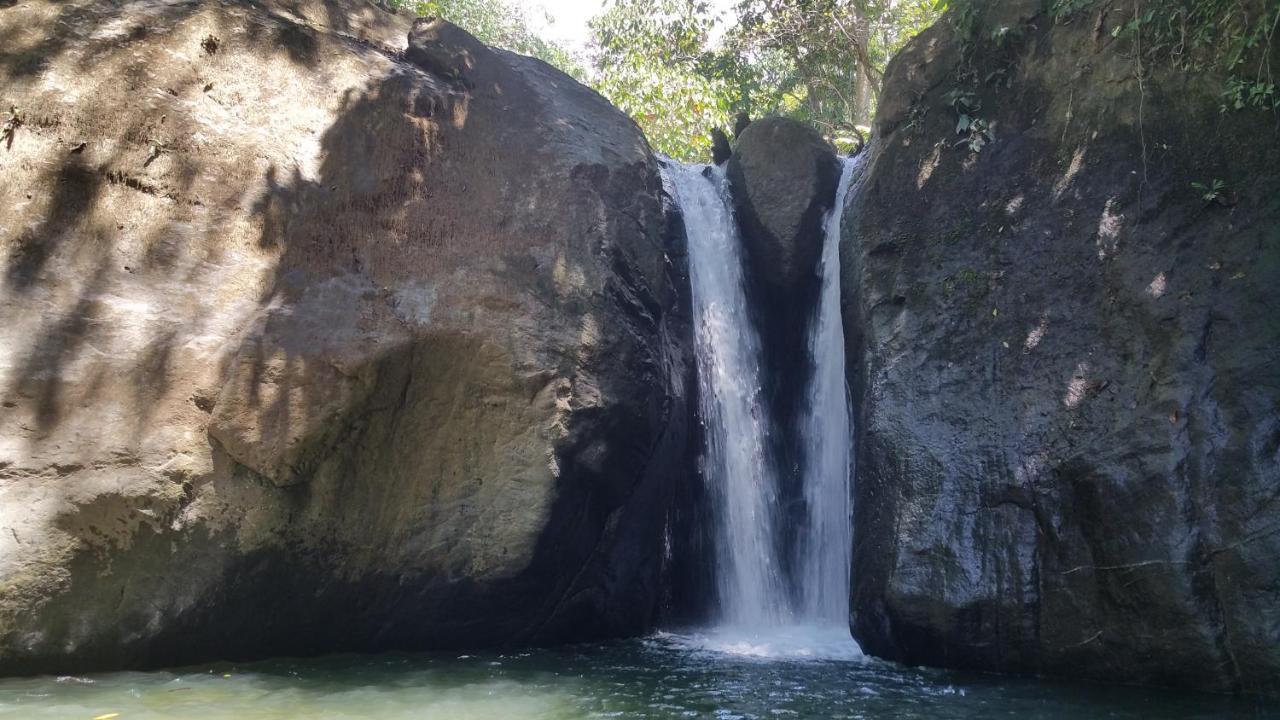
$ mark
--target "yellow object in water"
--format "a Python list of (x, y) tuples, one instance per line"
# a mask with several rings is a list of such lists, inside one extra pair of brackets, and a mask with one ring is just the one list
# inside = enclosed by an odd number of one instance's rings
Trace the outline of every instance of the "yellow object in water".
[(113, 720), (120, 717), (120, 713), (108, 713), (106, 714), (100, 715), (93, 718), (92, 720)]

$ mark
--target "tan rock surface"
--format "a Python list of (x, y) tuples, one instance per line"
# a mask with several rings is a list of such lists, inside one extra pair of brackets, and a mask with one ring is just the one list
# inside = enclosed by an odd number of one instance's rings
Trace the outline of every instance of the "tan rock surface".
[(470, 83), (433, 75), (403, 59), (411, 21), (364, 2), (28, 2), (0, 9), (0, 101), (22, 120), (0, 158), (0, 566), (0, 672), (168, 663), (202, 657), (570, 639), (636, 630), (654, 617), (659, 559), (635, 551), (661, 533), (662, 502), (684, 449), (687, 328), (654, 159), (638, 129), (597, 95), (542, 63), (474, 44)]

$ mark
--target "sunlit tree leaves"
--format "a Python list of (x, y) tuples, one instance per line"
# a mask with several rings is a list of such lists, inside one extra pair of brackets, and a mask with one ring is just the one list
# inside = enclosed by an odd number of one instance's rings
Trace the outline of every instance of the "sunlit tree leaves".
[(442, 16), (471, 32), (484, 42), (543, 59), (592, 86), (637, 121), (656, 150), (681, 160), (704, 160), (709, 158), (712, 128), (730, 129), (736, 113), (786, 115), (812, 124), (842, 148), (851, 145), (873, 115), (884, 66), (905, 41), (934, 21), (947, 4), (945, 0), (735, 0), (729, 17), (717, 18), (704, 0), (608, 0), (603, 11), (590, 22), (592, 49), (588, 68), (565, 49), (538, 36), (517, 0), (392, 0), (420, 14)]
[(720, 73), (709, 41), (714, 22), (705, 3), (694, 0), (614, 0), (590, 24), (593, 40), (593, 84), (606, 97), (637, 121), (656, 150), (681, 160), (706, 159), (709, 155), (712, 127), (730, 127), (735, 92), (730, 82)]

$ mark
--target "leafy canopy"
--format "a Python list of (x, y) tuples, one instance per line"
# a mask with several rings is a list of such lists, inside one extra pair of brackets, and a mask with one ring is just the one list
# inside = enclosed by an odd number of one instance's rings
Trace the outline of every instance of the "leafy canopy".
[(731, 117), (740, 112), (755, 116), (780, 113), (813, 124), (839, 145), (854, 145), (858, 126), (870, 122), (884, 66), (905, 41), (933, 22), (940, 11), (935, 0), (736, 0), (730, 18), (715, 18), (707, 4), (698, 0), (615, 0), (591, 23), (596, 51), (593, 66), (595, 87), (638, 121), (657, 149), (679, 159), (706, 158), (712, 127), (729, 128)]
[(721, 61), (710, 47), (709, 40), (714, 24), (704, 3), (693, 0), (615, 0), (604, 13), (591, 20), (590, 26), (595, 47), (593, 84), (601, 93), (640, 124), (654, 148), (682, 160), (701, 155), (710, 145), (712, 127), (728, 127), (734, 107), (732, 87), (717, 67)]
[(594, 87), (639, 124), (655, 149), (683, 161), (708, 157), (713, 128), (730, 129), (738, 112), (751, 115), (782, 114), (812, 124), (840, 146), (850, 146), (873, 115), (884, 66), (904, 42), (937, 19), (944, 0), (736, 0), (726, 17), (719, 17), (705, 0), (608, 0), (603, 11), (590, 21), (592, 53), (586, 69), (566, 49), (539, 37), (515, 0), (391, 0), (419, 14), (441, 16), (466, 29), (486, 43), (541, 58)]

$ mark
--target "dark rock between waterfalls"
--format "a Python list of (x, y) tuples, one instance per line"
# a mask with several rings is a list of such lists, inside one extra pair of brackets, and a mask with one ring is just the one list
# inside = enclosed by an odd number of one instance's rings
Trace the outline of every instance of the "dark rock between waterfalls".
[[(0, 673), (61, 672), (319, 652), (554, 642), (644, 632), (658, 615), (662, 583), (662, 531), (674, 487), (689, 485), (690, 335), (683, 254), (652, 154), (636, 125), (593, 92), (539, 61), (489, 49), (447, 24), (420, 24), (405, 60), (408, 21), (362, 1), (26, 3), (0, 12), (0, 37), (40, 53), (18, 64), (0, 61), (0, 88), (30, 119), (3, 156), (0, 305), (0, 545)], [(221, 39), (216, 55), (201, 48), (211, 32)]]
[[(845, 215), (843, 267), (850, 378), (858, 406), (853, 630), (866, 651), (894, 660), (977, 670), (1038, 673), (1208, 689), (1280, 694), (1280, 181), (1280, 143), (1273, 115), (1252, 111), (1220, 113), (1222, 77), (1149, 66), (1140, 88), (1129, 46), (1108, 31), (1124, 13), (1096, 13), (1069, 24), (1056, 23), (1034, 2), (995, 3), (974, 36), (997, 37), (989, 28), (1009, 28), (1004, 41), (979, 45), (970, 70), (980, 79), (998, 71), (1010, 82), (964, 85), (995, 136), (977, 153), (957, 144), (953, 70), (965, 60), (951, 27), (943, 23), (913, 41), (889, 68), (866, 177)], [(1193, 184), (1215, 178), (1229, 182), (1235, 206), (1207, 203)]]
[[(791, 119), (771, 117), (750, 122), (737, 140), (727, 171), (744, 248), (749, 302), (760, 335), (763, 352), (765, 407), (772, 417), (771, 451), (779, 471), (787, 532), (794, 534), (803, 518), (800, 480), (803, 462), (798, 417), (812, 370), (807, 343), (820, 289), (819, 266), (824, 238), (824, 217), (833, 205), (841, 168), (833, 147), (812, 128)], [(782, 541), (789, 546), (795, 538), (789, 536)]]
[(788, 118), (768, 117), (749, 124), (738, 139), (728, 169), (728, 174), (744, 243), (749, 257), (751, 280), (774, 299), (787, 301), (816, 282), (823, 238), (822, 218), (832, 205), (840, 170), (834, 149), (812, 128)]
[(713, 128), (711, 131), (712, 143), (712, 162), (716, 165), (720, 165), (726, 162), (730, 157), (732, 153), (732, 148), (729, 140), (724, 131), (719, 128)]

